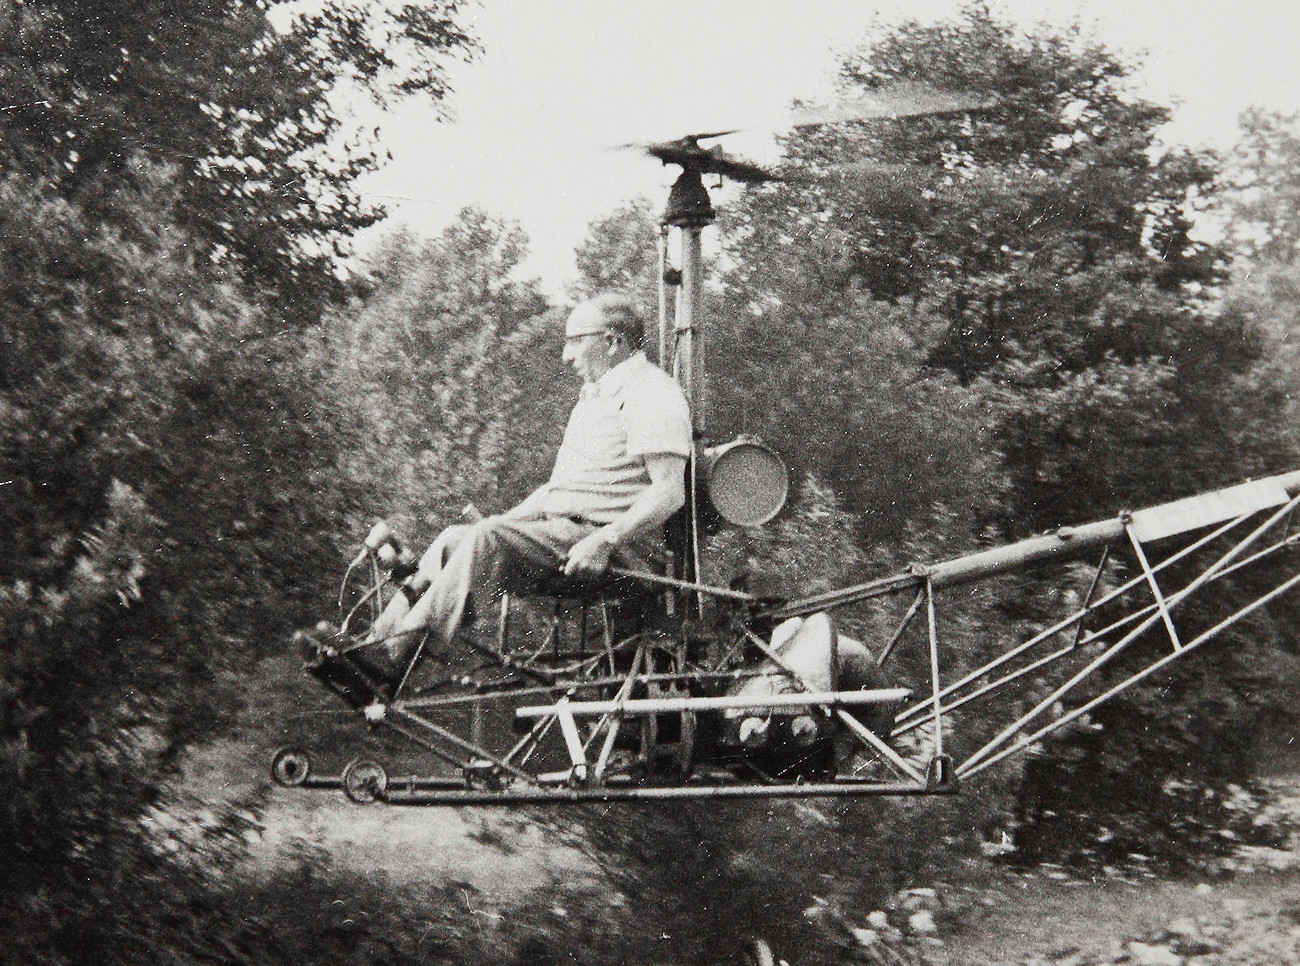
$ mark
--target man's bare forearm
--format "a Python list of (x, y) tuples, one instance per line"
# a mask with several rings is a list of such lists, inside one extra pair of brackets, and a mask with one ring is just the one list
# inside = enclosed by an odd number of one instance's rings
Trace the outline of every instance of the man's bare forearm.
[(658, 458), (648, 462), (647, 468), (651, 476), (651, 484), (620, 517), (598, 531), (610, 544), (615, 546), (640, 536), (664, 524), (685, 502), (685, 488), (684, 481), (685, 461), (675, 458)]
[(549, 492), (550, 486), (549, 482), (540, 486), (514, 507), (504, 512), (502, 516), (515, 520), (524, 520), (540, 518), (542, 514), (541, 507), (544, 499)]
[(663, 524), (685, 501), (684, 471), (686, 464), (685, 458), (664, 454), (647, 458), (646, 465), (651, 481), (650, 486), (614, 521), (600, 528), (581, 540), (570, 549), (564, 569), (567, 574), (579, 572), (598, 573), (607, 567), (614, 548)]
[(642, 494), (633, 505), (616, 520), (597, 531), (610, 543), (616, 546), (634, 539), (664, 524), (684, 503), (683, 487), (678, 486), (675, 493), (669, 488), (652, 487)]

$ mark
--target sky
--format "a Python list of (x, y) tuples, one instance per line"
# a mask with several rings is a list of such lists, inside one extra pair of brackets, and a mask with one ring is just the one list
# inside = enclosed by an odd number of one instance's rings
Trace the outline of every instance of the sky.
[[(780, 157), (773, 137), (787, 128), (793, 100), (831, 100), (839, 57), (868, 41), (874, 29), (911, 18), (930, 23), (957, 15), (956, 0), (482, 0), (465, 11), (485, 50), (475, 62), (453, 66), (450, 121), (437, 122), (432, 108), (411, 103), (373, 119), (393, 160), (360, 183), (367, 200), (384, 204), (390, 217), (357, 239), (363, 253), (382, 232), (399, 225), (433, 237), (470, 204), (521, 226), (530, 240), (530, 255), (518, 274), (540, 279), (545, 290), (558, 297), (574, 274), (574, 251), (586, 237), (589, 223), (640, 195), (661, 207), (676, 170), (618, 145), (670, 139), (692, 132), (742, 129), (720, 141), (729, 154), (769, 165)], [(987, 0), (995, 15), (1025, 30), (1039, 22), (1059, 27), (1078, 21), (1087, 36), (1144, 64), (1132, 77), (1134, 93), (1174, 109), (1174, 119), (1161, 134), (1165, 143), (1230, 149), (1237, 139), (1237, 117), (1251, 105), (1287, 113), (1300, 112), (1300, 0)]]

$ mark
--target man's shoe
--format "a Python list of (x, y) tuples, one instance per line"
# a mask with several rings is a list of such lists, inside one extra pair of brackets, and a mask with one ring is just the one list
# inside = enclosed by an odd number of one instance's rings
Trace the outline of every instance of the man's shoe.
[(299, 630), (294, 633), (292, 640), (294, 647), (298, 649), (304, 660), (310, 663), (323, 651), (333, 650), (335, 643), (339, 640), (339, 635), (334, 626), (329, 621), (321, 621), (312, 628)]
[(392, 681), (367, 662), (351, 653), (323, 653), (305, 665), (307, 672), (318, 679), (352, 706), (362, 708), (377, 702), (385, 703), (390, 699), (400, 681)]
[(391, 699), (403, 677), (402, 669), (380, 663), (354, 649), (341, 652), (331, 641), (299, 631), (294, 641), (303, 648), (305, 660), (304, 670), (319, 680), (354, 707), (360, 708), (376, 702), (385, 702)]
[(404, 668), (395, 664), (381, 651), (372, 647), (368, 652), (364, 653), (356, 649), (346, 652), (340, 656), (349, 662), (368, 679), (374, 682), (378, 691), (387, 698), (391, 698), (396, 692), (404, 677)]

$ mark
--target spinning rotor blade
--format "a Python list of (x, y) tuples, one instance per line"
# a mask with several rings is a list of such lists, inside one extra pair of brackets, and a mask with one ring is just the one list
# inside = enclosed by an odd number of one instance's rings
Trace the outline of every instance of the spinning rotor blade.
[(756, 165), (730, 157), (717, 146), (706, 148), (700, 146), (699, 141), (723, 136), (735, 131), (723, 131), (711, 133), (692, 134), (673, 141), (644, 144), (626, 144), (619, 147), (627, 149), (636, 149), (658, 159), (664, 164), (676, 164), (687, 170), (693, 170), (703, 174), (714, 174), (745, 183), (758, 183), (780, 180), (780, 176)]
[[(941, 91), (916, 82), (901, 82), (869, 92), (854, 101), (823, 108), (800, 108), (792, 118), (792, 127), (799, 129), (834, 123), (957, 113), (990, 107), (992, 103), (969, 94)], [(689, 134), (673, 141), (642, 144), (624, 144), (619, 147), (638, 150), (658, 159), (664, 164), (674, 164), (702, 174), (713, 174), (750, 184), (786, 180), (783, 176), (746, 161), (736, 159), (724, 153), (719, 146), (702, 147), (699, 142), (732, 134), (735, 130)]]
[(627, 143), (616, 146), (620, 150), (637, 150), (658, 156), (655, 152), (660, 149), (673, 149), (687, 151), (707, 152), (708, 149), (700, 148), (699, 141), (714, 139), (738, 132), (738, 128), (714, 132), (689, 134), (672, 141), (644, 143), (636, 142)]
[(972, 95), (938, 90), (916, 82), (900, 82), (865, 93), (856, 99), (825, 107), (799, 107), (792, 119), (792, 126), (797, 129), (844, 122), (890, 119), (964, 112), (992, 107), (993, 102)]

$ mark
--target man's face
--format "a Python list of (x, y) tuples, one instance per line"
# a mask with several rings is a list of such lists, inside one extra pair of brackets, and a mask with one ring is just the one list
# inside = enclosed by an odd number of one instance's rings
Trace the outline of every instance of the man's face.
[(587, 304), (576, 307), (567, 324), (562, 360), (569, 365), (588, 383), (595, 383), (611, 366), (610, 338), (599, 309)]
[(592, 333), (566, 337), (562, 357), (563, 361), (572, 367), (585, 382), (593, 383), (599, 380), (609, 368), (609, 341), (606, 333)]

